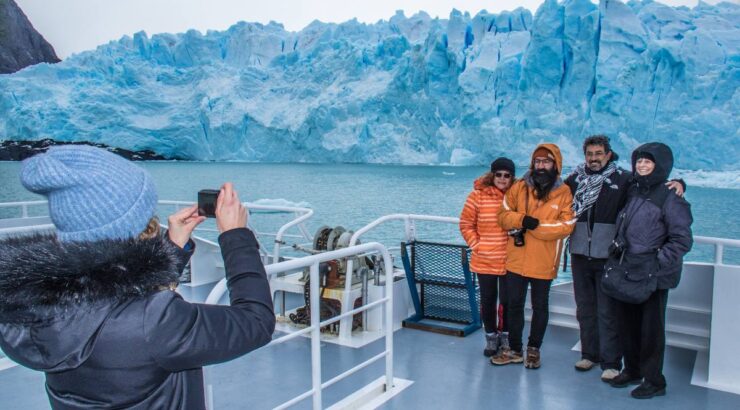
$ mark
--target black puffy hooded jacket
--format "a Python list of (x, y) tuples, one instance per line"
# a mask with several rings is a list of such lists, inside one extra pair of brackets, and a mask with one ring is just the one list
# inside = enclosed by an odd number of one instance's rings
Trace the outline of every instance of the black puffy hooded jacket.
[(106, 408), (151, 409), (205, 409), (202, 366), (234, 359), (269, 342), (274, 328), (275, 320), (269, 286), (259, 255), (257, 242), (251, 231), (243, 228), (226, 231), (219, 238), (226, 270), (231, 306), (204, 305), (186, 302), (176, 292), (168, 290), (191, 255), (163, 238), (143, 240), (110, 240), (91, 243), (60, 243), (52, 236), (34, 236), (0, 241), (0, 346), (8, 357), (24, 366), (45, 372), (47, 392), (53, 409)]
[[(669, 147), (663, 143), (652, 142), (638, 147), (632, 154), (633, 181), (630, 187), (628, 200), (618, 219), (618, 231), (624, 230), (628, 253), (641, 254), (656, 252), (658, 261), (658, 289), (675, 288), (679, 283), (684, 255), (691, 249), (693, 242), (691, 227), (693, 220), (689, 203), (683, 198), (671, 193), (665, 184), (673, 166), (673, 156)], [(654, 159), (655, 165), (653, 172), (645, 176), (640, 176), (634, 171), (636, 162), (641, 153), (646, 153)]]

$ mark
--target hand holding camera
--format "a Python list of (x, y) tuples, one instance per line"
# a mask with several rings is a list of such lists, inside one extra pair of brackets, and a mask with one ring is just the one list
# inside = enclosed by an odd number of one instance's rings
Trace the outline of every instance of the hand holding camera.
[(241, 203), (239, 199), (238, 194), (233, 188), (233, 183), (227, 182), (222, 187), (219, 193), (216, 203), (215, 212), (217, 227), (221, 233), (234, 229), (246, 227), (247, 221), (247, 210)]
[(171, 241), (182, 248), (187, 244), (194, 229), (207, 218), (204, 216), (200, 216), (198, 213), (198, 207), (193, 205), (182, 209), (173, 214), (168, 217), (168, 235)]
[(522, 228), (509, 230), (508, 235), (514, 239), (514, 245), (517, 247), (522, 247), (525, 245), (525, 241), (524, 236), (527, 230), (533, 230), (537, 228), (539, 224), (539, 219), (535, 218), (528, 215), (524, 215), (522, 222)]

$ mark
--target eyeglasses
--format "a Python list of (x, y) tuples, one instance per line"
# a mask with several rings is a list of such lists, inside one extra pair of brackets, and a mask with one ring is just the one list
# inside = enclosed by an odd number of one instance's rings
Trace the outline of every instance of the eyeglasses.
[(549, 165), (554, 163), (555, 162), (551, 159), (547, 158), (543, 159), (536, 159), (533, 161), (534, 165)]
[(493, 175), (495, 175), (495, 177), (507, 179), (511, 178), (513, 176), (509, 173), (503, 172), (497, 172)]

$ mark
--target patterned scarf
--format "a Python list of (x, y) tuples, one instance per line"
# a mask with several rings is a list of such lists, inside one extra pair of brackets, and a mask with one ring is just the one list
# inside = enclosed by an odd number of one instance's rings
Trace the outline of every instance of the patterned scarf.
[(573, 200), (573, 209), (578, 217), (592, 207), (597, 199), (604, 181), (608, 179), (617, 169), (616, 164), (612, 161), (607, 164), (602, 172), (593, 174), (586, 174), (586, 163), (581, 164), (573, 171), (577, 174), (576, 181), (578, 184)]

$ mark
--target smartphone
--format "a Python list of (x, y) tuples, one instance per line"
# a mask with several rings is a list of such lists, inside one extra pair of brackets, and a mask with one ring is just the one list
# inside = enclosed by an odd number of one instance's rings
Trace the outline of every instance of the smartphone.
[(202, 216), (211, 217), (215, 217), (216, 202), (220, 192), (219, 190), (209, 189), (203, 189), (198, 192), (198, 215)]

